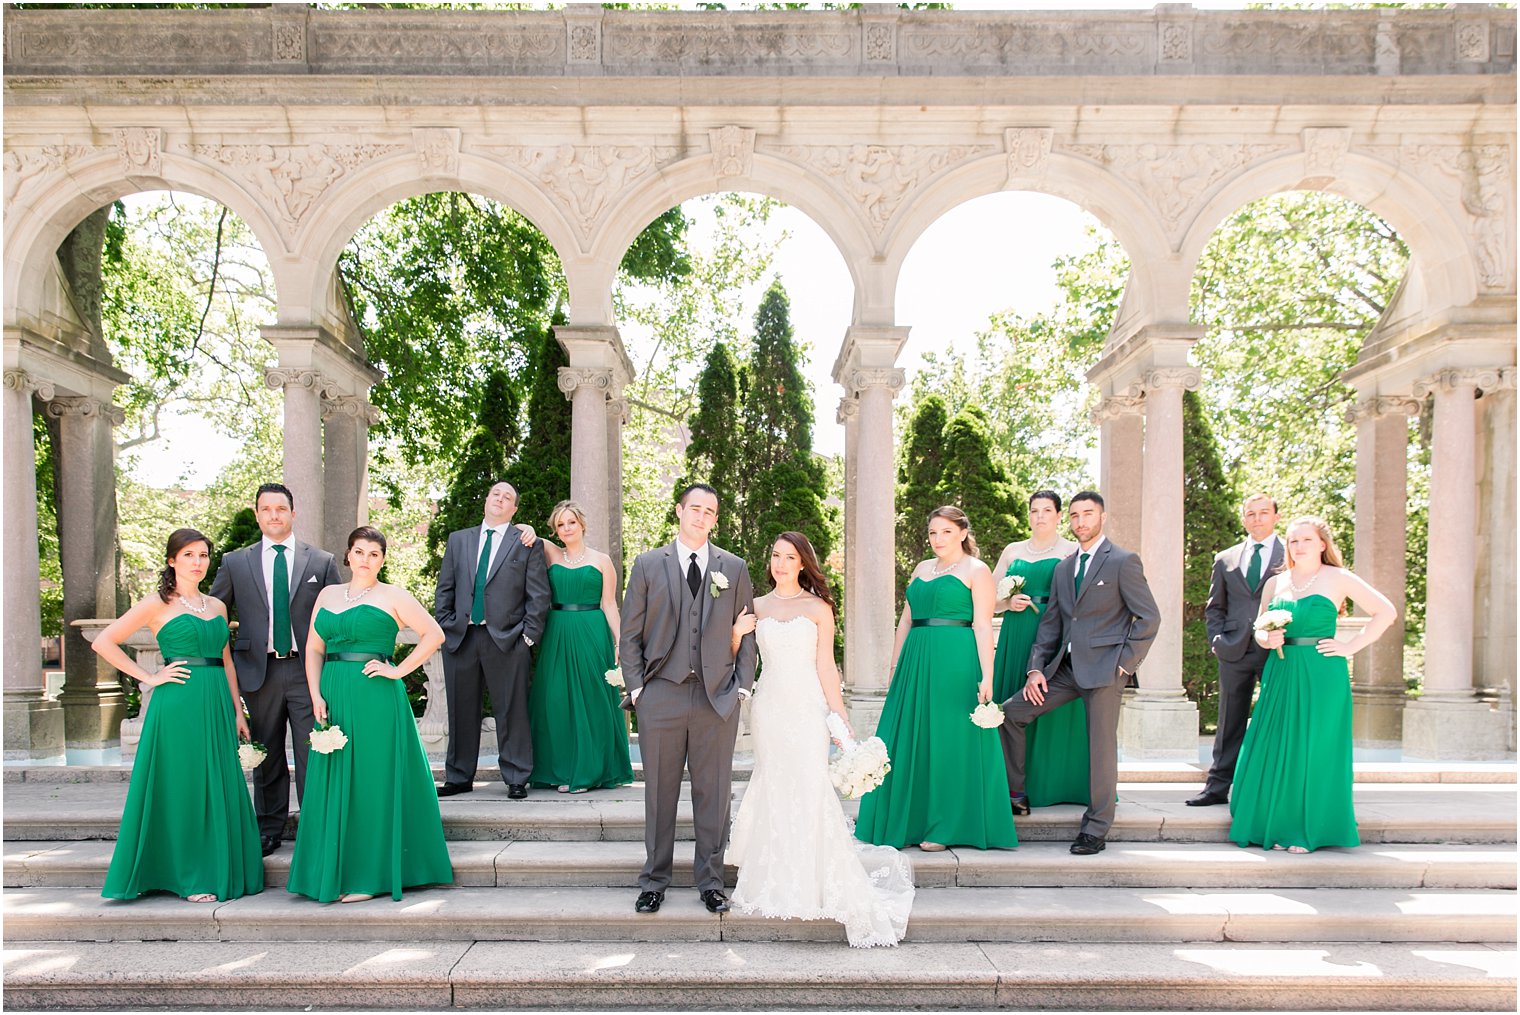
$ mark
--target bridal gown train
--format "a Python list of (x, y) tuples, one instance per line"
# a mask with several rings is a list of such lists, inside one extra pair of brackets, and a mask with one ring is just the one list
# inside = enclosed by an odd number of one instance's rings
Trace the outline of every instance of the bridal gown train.
[(851, 947), (894, 945), (904, 937), (914, 895), (911, 863), (895, 849), (855, 841), (828, 773), (830, 738), (826, 724), (828, 711), (816, 670), (817, 628), (811, 619), (800, 617), (785, 621), (764, 617), (755, 629), (764, 667), (749, 715), (756, 765), (735, 821), (729, 854), (739, 872), (732, 902), (738, 911), (776, 918), (831, 919), (844, 924)]

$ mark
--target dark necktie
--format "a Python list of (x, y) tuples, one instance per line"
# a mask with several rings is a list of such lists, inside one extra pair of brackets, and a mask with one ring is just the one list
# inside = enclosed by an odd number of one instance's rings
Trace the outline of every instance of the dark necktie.
[(284, 656), (290, 653), (292, 646), (292, 637), (289, 607), (289, 579), (288, 566), (285, 556), (286, 546), (277, 544), (272, 547), (277, 554), (273, 565), (271, 598), (273, 635), (273, 649), (276, 655)]
[(489, 568), (494, 530), (488, 528), (477, 565), (472, 601), (471, 624), (482, 624), (485, 618), (484, 609), (485, 588)]
[(690, 556), (690, 562), (687, 570), (686, 577), (688, 586), (694, 598), (698, 595), (701, 584), (701, 572), (697, 560), (697, 555), (693, 552)]
[(1253, 553), (1246, 576), (1248, 584), (1253, 591), (1257, 590), (1261, 579), (1262, 563), (1262, 555), (1265, 544), (1257, 543), (1254, 548)]
[(1090, 553), (1081, 553), (1079, 561), (1079, 566), (1075, 577), (1074, 588), (1074, 594), (1079, 594), (1083, 582)]

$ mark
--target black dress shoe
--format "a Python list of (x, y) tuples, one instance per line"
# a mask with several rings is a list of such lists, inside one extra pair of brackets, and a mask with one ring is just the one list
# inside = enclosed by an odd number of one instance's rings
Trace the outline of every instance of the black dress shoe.
[(528, 792), (526, 784), (518, 783), (520, 784), (508, 784), (508, 797), (512, 799), (523, 799), (528, 796)]
[(1105, 839), (1085, 833), (1080, 833), (1069, 849), (1069, 853), (1077, 855), (1094, 855), (1104, 850), (1106, 846)]
[(717, 913), (729, 912), (730, 904), (726, 896), (721, 890), (710, 889), (700, 892), (701, 898), (709, 912)]
[(663, 891), (642, 891), (636, 901), (635, 910), (639, 913), (655, 913), (660, 909), (664, 895)]
[(262, 855), (266, 857), (270, 855), (278, 849), (282, 843), (281, 837), (274, 835), (266, 835), (261, 837), (261, 843)]
[(1205, 791), (1185, 801), (1186, 805), (1192, 807), (1199, 807), (1225, 804), (1229, 801), (1227, 794), (1221, 794)]
[(1011, 796), (1010, 801), (1012, 812), (1014, 816), (1028, 816), (1031, 812), (1031, 808), (1027, 796)]
[(441, 798), (470, 792), (474, 789), (472, 783), (446, 783), (438, 788), (437, 795)]

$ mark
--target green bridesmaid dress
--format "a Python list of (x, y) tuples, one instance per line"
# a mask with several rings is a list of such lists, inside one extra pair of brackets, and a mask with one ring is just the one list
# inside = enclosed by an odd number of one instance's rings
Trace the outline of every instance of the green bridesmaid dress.
[[(1026, 729), (1026, 792), (1029, 804), (1035, 807), (1066, 803), (1089, 805), (1089, 758), (1085, 704), (1079, 697), (1030, 723)], [(1059, 557), (1032, 561), (1014, 559), (1005, 574), (1025, 576), (1024, 593), (1032, 597), (1038, 610), (1005, 611), (994, 660), (994, 701), (1002, 703), (1021, 692), (1027, 679), (1028, 659), (1040, 622), (1049, 603), (1052, 576)]]
[(947, 574), (931, 580), (914, 579), (906, 589), (913, 624), (903, 645), (876, 732), (887, 748), (892, 768), (881, 786), (861, 798), (855, 836), (868, 843), (901, 847), (925, 841), (981, 848), (1014, 848), (1017, 844), (1003, 757), (997, 730), (980, 728), (970, 721), (982, 672), (972, 626), (973, 607), (970, 589), (956, 576)]
[[(345, 894), (389, 895), (399, 901), (405, 887), (452, 882), (453, 874), (442, 826), (435, 787), (403, 681), (363, 674), (368, 658), (390, 660), (395, 648), (399, 626), (387, 611), (366, 603), (337, 613), (320, 609), (314, 627), (324, 641), (326, 656), (319, 686), (332, 724), (342, 728), (349, 743), (329, 755), (311, 751), (287, 890), (328, 903)], [(335, 654), (368, 657), (336, 660)]]
[(603, 572), (592, 564), (573, 568), (558, 564), (548, 567), (553, 604), (541, 642), (530, 692), (530, 723), (532, 731), (534, 767), (529, 781), (538, 786), (568, 786), (571, 791), (626, 785), (633, 781), (626, 720), (619, 706), (620, 692), (605, 681), (606, 672), (614, 666), (614, 647), (610, 628), (601, 607)]
[(1243, 740), (1230, 800), (1232, 841), (1240, 845), (1299, 846), (1311, 850), (1327, 846), (1353, 847), (1360, 844), (1352, 800), (1352, 703), (1347, 659), (1320, 655), (1315, 643), (1336, 633), (1337, 606), (1324, 596), (1310, 595), (1297, 600), (1275, 600), (1269, 608), (1293, 611), (1281, 659), (1275, 651), (1268, 654), (1258, 701)]
[(120, 828), (102, 892), (105, 898), (130, 899), (153, 889), (181, 895), (214, 894), (220, 901), (263, 891), (263, 871), (260, 837), (244, 775), (239, 765), (234, 706), (221, 656), (229, 634), (225, 617), (200, 618), (188, 613), (173, 617), (158, 630), (157, 641), (166, 662), (188, 661), (189, 675), (183, 684), (167, 683), (154, 688), (147, 707)]

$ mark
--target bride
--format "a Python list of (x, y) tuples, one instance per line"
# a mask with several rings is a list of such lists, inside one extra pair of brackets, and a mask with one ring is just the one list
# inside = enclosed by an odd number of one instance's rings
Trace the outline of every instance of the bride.
[(750, 713), (756, 767), (735, 821), (729, 855), (739, 870), (733, 902), (736, 911), (777, 918), (832, 919), (844, 924), (851, 947), (894, 946), (904, 935), (914, 895), (911, 865), (896, 849), (856, 842), (828, 774), (829, 734), (826, 721), (830, 711), (846, 719), (833, 652), (834, 622), (833, 601), (809, 540), (799, 532), (783, 532), (775, 541), (768, 566), (773, 592), (756, 600), (754, 614), (742, 614), (734, 629), (735, 640), (755, 630), (764, 667)]

